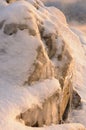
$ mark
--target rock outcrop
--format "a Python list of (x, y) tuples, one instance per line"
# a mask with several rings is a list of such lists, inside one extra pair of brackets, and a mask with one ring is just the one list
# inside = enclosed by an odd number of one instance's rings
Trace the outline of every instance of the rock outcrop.
[[(74, 56), (72, 52), (71, 39), (73, 38), (77, 39), (75, 35), (70, 31), (67, 25), (64, 15), (59, 11), (52, 7), (53, 12), (51, 14), (50, 8), (46, 8), (40, 1), (36, 0), (16, 0), (10, 1), (12, 0), (6, 0), (7, 4), (2, 5), (3, 9), (0, 8), (0, 76), (2, 81), (7, 83), (9, 88), (13, 85), (12, 92), (13, 95), (11, 100), (8, 98), (10, 100), (8, 105), (9, 111), (13, 112), (10, 108), (9, 104), (12, 105), (17, 104), (19, 111), (14, 113), (13, 119), (15, 118), (16, 122), (29, 126), (36, 127), (40, 127), (44, 125), (51, 125), (52, 123), (57, 124), (63, 122), (64, 118), (64, 114), (65, 114), (68, 103), (71, 101), (73, 92), (73, 83), (74, 61)], [(21, 90), (25, 99), (20, 98), (21, 93), (19, 93), (18, 100), (17, 102), (15, 98), (16, 92), (13, 93), (13, 91), (17, 85), (20, 87), (17, 91)], [(38, 103), (33, 101), (33, 99), (29, 96), (34, 95)], [(27, 100), (27, 105), (19, 105), (23, 102), (23, 103)], [(65, 32), (70, 35), (66, 38)], [(25, 96), (26, 92), (29, 97)], [(5, 96), (9, 97), (9, 94)], [(6, 99), (4, 102), (8, 102)], [(6, 114), (9, 116), (10, 118), (10, 114)], [(2, 83), (1, 81), (1, 86), (3, 86)], [(49, 85), (50, 87), (51, 90), (49, 90)], [(70, 40), (68, 39), (70, 36)], [(8, 126), (7, 124), (8, 128), (11, 128)], [(3, 120), (3, 116), (2, 117)]]
[(60, 94), (60, 89), (58, 89), (55, 93), (46, 99), (45, 98), (43, 104), (42, 102), (42, 107), (37, 106), (37, 105), (29, 109), (23, 113), (22, 113), (18, 116), (17, 117), (18, 120), (20, 121), (24, 121), (25, 125), (35, 127), (43, 127), (43, 125), (48, 125), (48, 126), (52, 124), (50, 123), (59, 124), (59, 120), (60, 118), (59, 113), (60, 109), (59, 105), (60, 101), (59, 100), (61, 93)]

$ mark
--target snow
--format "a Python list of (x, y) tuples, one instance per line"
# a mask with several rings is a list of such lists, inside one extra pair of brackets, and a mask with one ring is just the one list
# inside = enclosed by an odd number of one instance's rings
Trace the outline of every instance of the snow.
[(35, 105), (40, 105), (38, 106), (42, 107), (42, 102), (50, 96), (57, 91), (61, 91), (60, 86), (58, 80), (54, 79), (49, 79), (42, 82), (36, 83), (34, 85), (30, 86), (23, 86), (24, 81), (26, 80), (31, 73), (33, 69), (33, 65), (36, 59), (37, 55), (37, 51), (36, 51), (39, 46), (42, 46), (42, 43), (38, 35), (34, 36), (30, 35), (28, 31), (28, 29), (24, 29), (23, 31), (18, 29), (17, 32), (12, 35), (8, 35), (4, 33), (4, 27), (8, 24), (14, 23), (19, 24), (25, 24), (29, 27), (34, 28), (37, 32), (37, 25), (35, 24), (35, 20), (33, 16), (33, 13), (29, 11), (31, 10), (35, 11), (35, 8), (31, 4), (24, 1), (18, 1), (7, 6), (0, 11), (0, 17), (1, 21), (5, 21), (1, 30), (0, 31), (0, 129), (3, 130), (17, 130), (22, 129), (20, 130), (29, 129), (31, 128), (27, 127), (23, 124), (16, 120), (16, 116), (30, 108)]
[[(39, 37), (34, 37), (30, 35), (28, 35), (28, 30), (26, 29), (23, 31), (18, 30), (17, 33), (11, 36), (9, 36), (3, 33), (3, 27), (1, 31), (0, 29), (0, 53), (3, 53), (0, 56), (0, 78), (2, 77), (6, 80), (10, 80), (8, 81), (17, 84), (15, 83), (20, 83), (24, 81), (27, 79), (27, 75), (29, 74), (31, 70), (30, 71), (31, 66), (33, 66), (34, 61), (36, 58), (37, 54), (36, 50), (38, 47), (38, 46), (42, 45), (41, 41), (37, 38)], [(12, 23), (21, 24), (21, 20), (23, 25), (24, 24), (27, 24), (32, 27), (36, 29), (36, 27), (33, 22), (33, 25), (30, 20), (29, 20), (32, 25), (32, 26), (27, 23), (27, 19), (26, 21), (22, 21), (22, 19), (24, 19), (26, 15), (27, 18), (30, 17), (31, 14), (27, 11), (27, 6), (25, 2), (23, 6), (23, 2), (16, 2), (18, 3), (14, 3), (11, 7), (11, 5), (7, 6), (4, 10), (0, 11), (0, 19), (5, 20), (6, 20), (5, 24), (4, 25)], [(31, 56), (30, 57), (30, 58), (27, 57)], [(3, 72), (3, 76), (2, 74)], [(34, 51), (31, 51), (32, 50)]]
[[(31, 86), (23, 86), (24, 81), (28, 78), (32, 71), (34, 62), (37, 56), (37, 51), (36, 51), (39, 46), (43, 44), (40, 38), (36, 21), (38, 18), (38, 20), (43, 22), (47, 33), (53, 31), (53, 33), (59, 30), (59, 32), (68, 44), (73, 52), (73, 56), (76, 62), (75, 62), (77, 70), (76, 73), (77, 77), (76, 82), (74, 85), (78, 90), (82, 98), (83, 104), (83, 108), (79, 114), (80, 114), (78, 118), (76, 118), (77, 115), (77, 111), (74, 115), (76, 114), (76, 116), (74, 116), (74, 122), (78, 122), (83, 124), (86, 125), (85, 117), (86, 113), (86, 104), (85, 85), (86, 87), (85, 79), (86, 75), (84, 72), (86, 71), (86, 67), (85, 57), (84, 53), (83, 48), (77, 36), (75, 38), (75, 34), (71, 32), (67, 25), (62, 13), (57, 13), (56, 9), (52, 8), (53, 12), (51, 14), (51, 8), (46, 8), (40, 1), (39, 3), (40, 7), (38, 11), (32, 4), (35, 2), (30, 0), (26, 1), (22, 0), (23, 1), (18, 1), (11, 4), (8, 4), (4, 1), (0, 1), (0, 22), (4, 20), (5, 20), (2, 29), (0, 29), (0, 129), (3, 130), (24, 130), (37, 129), (35, 128), (28, 127), (21, 123), (16, 120), (16, 116), (30, 108), (35, 104), (40, 106), (41, 107), (42, 102), (48, 97), (58, 90), (59, 92), (60, 90), (61, 92), (60, 87), (58, 80), (54, 79), (55, 78), (45, 80), (40, 82), (38, 82)], [(37, 31), (37, 36), (33, 36), (29, 34), (28, 29), (24, 29), (23, 31), (18, 29), (16, 33), (12, 35), (8, 35), (4, 33), (4, 28), (7, 24), (11, 24), (10, 23), (22, 24), (26, 24), (28, 28), (35, 29), (36, 33)], [(53, 125), (49, 127), (38, 128), (41, 130), (44, 129), (49, 129), (70, 130), (77, 130), (81, 128), (84, 130), (84, 127), (80, 124), (66, 124), (62, 125)], [(84, 113), (84, 117), (80, 118), (82, 113)], [(58, 16), (54, 16), (54, 12), (56, 15)], [(79, 117), (80, 121), (77, 121)], [(62, 21), (62, 18), (64, 22), (60, 22)]]
[[(72, 28), (73, 32), (76, 33), (81, 42), (81, 47), (77, 46), (79, 47), (77, 47), (80, 52), (80, 54), (78, 54), (79, 61), (76, 62), (78, 62), (76, 68), (77, 68), (76, 71), (75, 83), (74, 85), (76, 86), (74, 86), (78, 92), (81, 97), (82, 103), (81, 109), (75, 110), (74, 109), (70, 115), (69, 120), (72, 122), (82, 123), (85, 127), (86, 125), (86, 35), (82, 32), (76, 29)], [(80, 58), (80, 57), (82, 53), (81, 52), (81, 48), (83, 50), (83, 54), (82, 56), (84, 57)]]
[[(17, 124), (18, 123), (16, 119), (16, 116), (20, 114), (22, 112), (23, 112), (35, 105), (39, 105), (41, 108), (42, 102), (50, 96), (57, 91), (59, 92), (61, 91), (60, 86), (58, 80), (54, 79), (50, 79), (49, 81), (49, 79), (42, 82), (36, 83), (35, 85), (29, 86), (15, 86), (15, 85), (13, 86), (7, 82), (3, 81), (5, 80), (0, 79), (0, 107), (1, 105), (0, 110), (0, 128), (3, 130), (5, 130), (5, 126), (6, 127), (10, 126), (9, 130), (10, 129), (11, 129), (12, 126), (11, 125), (10, 127), (11, 122), (14, 122), (13, 126)], [(4, 128), (3, 125), (3, 124), (5, 124)], [(14, 127), (13, 130), (15, 129)]]
[[(10, 39), (6, 36), (4, 34), (3, 39), (1, 34), (0, 36), (1, 42), (0, 47), (1, 49), (5, 49), (6, 47), (6, 54), (4, 54), (0, 55), (0, 72), (1, 70), (0, 77), (4, 76), (2, 77), (6, 80), (12, 80), (12, 82), (17, 82), (21, 81), (20, 82), (25, 79), (27, 75), (28, 69), (29, 68), (31, 67), (35, 58), (37, 54), (35, 50), (37, 50), (34, 48), (37, 48), (37, 44), (36, 43), (34, 47), (34, 42), (37, 42), (39, 46), (40, 45), (39, 40), (38, 42), (37, 38), (33, 37), (28, 37), (28, 34), (25, 32), (18, 31), (17, 35), (16, 37), (12, 36)], [(3, 45), (3, 43), (6, 44), (8, 45)], [(27, 58), (30, 56), (32, 58)], [(30, 51), (33, 50), (33, 52)], [(26, 40), (27, 38), (27, 42)], [(22, 45), (21, 43), (22, 41)], [(3, 76), (2, 74), (3, 72)], [(23, 78), (22, 76), (23, 74)]]

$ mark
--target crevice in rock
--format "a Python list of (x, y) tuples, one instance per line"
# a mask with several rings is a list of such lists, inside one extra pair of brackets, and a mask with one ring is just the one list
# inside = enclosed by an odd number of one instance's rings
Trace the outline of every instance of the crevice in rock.
[(32, 5), (38, 10), (40, 8), (39, 3), (37, 1)]
[(33, 125), (31, 126), (33, 127), (39, 127), (38, 122), (37, 122)]
[(10, 3), (10, 0), (6, 0), (7, 3)]
[(66, 108), (62, 117), (63, 121), (65, 122), (65, 121), (68, 117), (70, 106), (71, 108), (70, 103), (70, 98), (67, 104)]
[(73, 72), (74, 67), (73, 66), (74, 64), (73, 59), (70, 52), (69, 52), (70, 50), (67, 46), (64, 40), (60, 37), (61, 42), (61, 46), (58, 51), (58, 45), (57, 47), (57, 51), (56, 55), (57, 59), (57, 69), (56, 78), (59, 79), (59, 83), (60, 83), (62, 90), (62, 96), (60, 102), (60, 123), (65, 123), (65, 121), (67, 118), (71, 108), (72, 101), (71, 101), (73, 90), (72, 82)]
[(70, 79), (72, 79), (73, 73), (73, 66), (74, 62), (73, 64), (73, 59), (69, 51), (70, 49), (68, 51), (68, 47), (67, 47), (65, 42), (62, 40), (63, 44), (61, 50), (60, 54), (59, 52), (58, 54), (58, 48), (57, 51), (57, 55), (56, 53), (57, 57), (57, 62), (58, 60), (57, 64), (58, 74), (56, 74), (57, 79), (58, 78), (61, 85), (61, 88), (63, 88), (65, 84), (65, 79), (70, 77)]
[(44, 40), (45, 43), (47, 47), (47, 53), (50, 59), (54, 56), (55, 56), (57, 50), (56, 41), (57, 35), (52, 33), (51, 33), (44, 35), (44, 33), (45, 29), (43, 24), (39, 24), (38, 27), (40, 35), (42, 40)]
[(9, 4), (16, 1), (17, 0), (7, 0), (5, 1)]
[(48, 35), (44, 37), (46, 45), (47, 45), (48, 49), (48, 54), (49, 58), (53, 58), (51, 57), (55, 56), (57, 50), (56, 43), (55, 35), (53, 34), (49, 34), (51, 35)]

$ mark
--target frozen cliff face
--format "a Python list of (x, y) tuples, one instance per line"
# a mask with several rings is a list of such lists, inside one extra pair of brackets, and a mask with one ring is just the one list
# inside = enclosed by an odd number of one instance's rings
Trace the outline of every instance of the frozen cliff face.
[[(36, 0), (16, 0), (12, 1), (12, 0), (7, 1), (3, 0), (5, 1), (1, 1), (0, 10), (0, 102), (1, 106), (0, 117), (0, 126), (2, 130), (9, 129), (16, 130), (20, 130), (29, 129), (31, 128), (24, 125), (31, 126), (39, 126), (55, 124), (63, 122), (63, 116), (70, 99), (72, 98), (73, 86), (75, 85), (75, 81), (73, 78), (73, 74), (75, 70), (74, 67), (76, 68), (80, 58), (84, 57), (83, 49), (81, 48), (81, 51), (77, 50), (77, 46), (81, 47), (81, 43), (75, 34), (71, 32), (67, 25), (66, 20), (63, 14), (58, 10), (53, 7), (49, 8), (44, 6), (40, 1)], [(74, 128), (78, 130), (80, 126), (82, 130), (85, 128), (81, 125), (78, 126), (75, 123)], [(69, 125), (64, 128), (72, 129)], [(81, 53), (83, 55), (78, 55)]]

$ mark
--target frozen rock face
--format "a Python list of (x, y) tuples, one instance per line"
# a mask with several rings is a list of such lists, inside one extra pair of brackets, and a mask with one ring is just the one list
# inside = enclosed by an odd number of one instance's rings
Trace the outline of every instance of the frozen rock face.
[[(4, 94), (6, 98), (2, 103), (2, 112), (3, 110), (4, 103), (8, 105), (7, 107), (9, 111), (7, 114), (5, 109), (3, 114), (10, 118), (12, 113), (12, 119), (16, 119), (15, 127), (12, 129), (15, 130), (18, 124), (19, 123), (18, 129), (25, 125), (30, 126), (36, 126), (51, 125), (52, 123), (57, 124), (62, 122), (67, 106), (72, 97), (73, 88), (73, 84), (74, 58), (78, 57), (74, 57), (75, 49), (72, 53), (72, 46), (71, 41), (76, 47), (76, 43), (80, 41), (77, 38), (70, 30), (67, 25), (64, 15), (58, 10), (53, 7), (49, 8), (44, 6), (40, 1), (36, 0), (10, 0), (6, 1), (4, 0), (4, 3), (0, 9), (0, 78), (1, 82), (0, 82), (2, 99)], [(9, 91), (13, 94), (10, 100), (10, 93), (6, 94), (4, 90), (6, 86), (3, 82), (5, 82)], [(1, 126), (3, 126), (3, 121), (4, 117), (1, 113)], [(11, 121), (7, 122), (7, 129), (11, 129), (9, 123)], [(12, 111), (10, 106), (14, 106)], [(16, 91), (18, 96), (16, 99)], [(1, 128), (3, 130), (6, 128)], [(52, 14), (51, 12), (52, 9)], [(17, 87), (14, 86), (19, 86)]]

